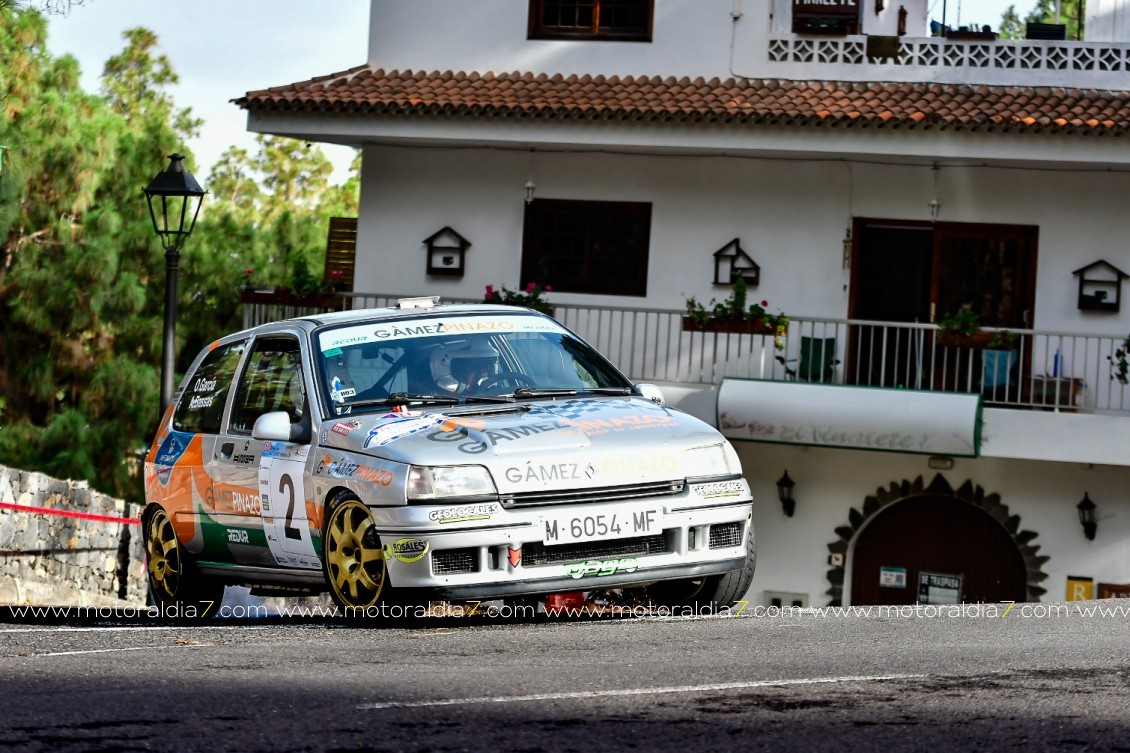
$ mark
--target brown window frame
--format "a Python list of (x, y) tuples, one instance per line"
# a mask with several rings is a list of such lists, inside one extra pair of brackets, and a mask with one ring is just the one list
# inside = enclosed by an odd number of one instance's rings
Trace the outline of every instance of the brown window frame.
[(617, 0), (577, 0), (577, 2), (591, 3), (593, 10), (592, 24), (587, 30), (579, 27), (547, 26), (545, 22), (546, 3), (553, 0), (529, 0), (528, 27), (528, 39), (557, 39), (574, 40), (652, 42), (654, 16), (654, 0), (646, 0), (646, 28), (635, 30), (609, 30), (600, 26), (600, 13), (602, 4), (611, 4)]
[[(647, 293), (652, 207), (651, 202), (628, 202), (537, 199), (526, 206), (521, 267), (521, 283), (523, 287), (532, 282), (551, 286), (554, 291), (586, 294), (646, 297)], [(575, 247), (571, 248), (569, 240), (554, 234), (554, 227), (566, 227)], [(569, 269), (568, 276), (560, 274)]]

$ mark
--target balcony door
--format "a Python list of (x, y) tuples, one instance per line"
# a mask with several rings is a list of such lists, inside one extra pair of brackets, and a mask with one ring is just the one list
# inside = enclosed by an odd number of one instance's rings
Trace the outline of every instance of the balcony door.
[[(976, 312), (984, 326), (1014, 329), (1029, 328), (1034, 302), (1036, 258), (1036, 227), (950, 223), (905, 223), (858, 219), (855, 224), (850, 316), (855, 319), (895, 323), (934, 323), (947, 314), (968, 308)], [(969, 379), (961, 380), (939, 369), (931, 332), (909, 329), (897, 330), (878, 324), (854, 327), (848, 349), (848, 380), (855, 384), (916, 389), (970, 389), (973, 385)], [(950, 358), (945, 369), (978, 374), (977, 365)]]

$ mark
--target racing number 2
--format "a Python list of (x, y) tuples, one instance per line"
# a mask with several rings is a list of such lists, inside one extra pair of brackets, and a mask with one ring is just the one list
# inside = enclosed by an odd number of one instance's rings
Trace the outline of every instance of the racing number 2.
[(294, 483), (292, 477), (288, 474), (281, 474), (279, 485), (279, 493), (288, 493), (288, 500), (284, 528), (284, 534), (286, 538), (300, 540), (302, 538), (301, 533), (298, 528), (293, 525), (293, 520), (296, 497)]

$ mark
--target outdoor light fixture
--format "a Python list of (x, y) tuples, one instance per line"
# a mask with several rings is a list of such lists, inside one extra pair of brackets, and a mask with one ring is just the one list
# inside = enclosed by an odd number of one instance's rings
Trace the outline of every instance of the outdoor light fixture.
[(939, 198), (939, 182), (940, 168), (937, 162), (933, 162), (931, 169), (933, 189), (933, 197), (928, 204), (931, 222), (936, 222), (940, 209), (942, 205)]
[(1080, 522), (1084, 530), (1085, 537), (1089, 540), (1094, 540), (1097, 528), (1097, 522), (1095, 516), (1096, 505), (1090, 499), (1086, 491), (1083, 498), (1078, 504), (1077, 508)]
[(182, 154), (175, 153), (167, 156), (171, 163), (164, 171), (158, 174), (144, 190), (155, 232), (160, 238), (165, 251), (166, 267), (166, 287), (162, 360), (161, 409), (162, 413), (171, 401), (174, 387), (176, 292), (180, 248), (192, 232), (206, 192), (184, 167)]
[(533, 169), (533, 160), (535, 150), (531, 148), (529, 152), (528, 161), (528, 178), (524, 188), (524, 198), (527, 205), (531, 204), (534, 198), (536, 187), (532, 177)]
[(782, 509), (786, 517), (792, 517), (795, 511), (796, 501), (793, 495), (795, 483), (789, 476), (786, 469), (782, 476), (776, 483), (778, 492), (778, 496), (782, 506)]

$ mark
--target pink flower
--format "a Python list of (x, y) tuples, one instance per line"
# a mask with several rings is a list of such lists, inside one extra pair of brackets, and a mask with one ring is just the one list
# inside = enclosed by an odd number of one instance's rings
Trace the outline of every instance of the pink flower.
[(527, 284), (526, 289), (526, 294), (533, 294), (537, 287), (537, 283), (532, 281)]
[(546, 285), (544, 288), (545, 291), (548, 292), (552, 291), (552, 287), (550, 285)]
[(763, 300), (762, 302), (761, 300), (761, 306), (764, 307), (768, 306), (769, 305), (767, 300)]
[(485, 298), (489, 298), (493, 297), (494, 293), (493, 286), (489, 284), (485, 286)]
[(248, 267), (245, 271), (246, 276), (250, 276), (254, 273), (254, 269), (252, 267)]

